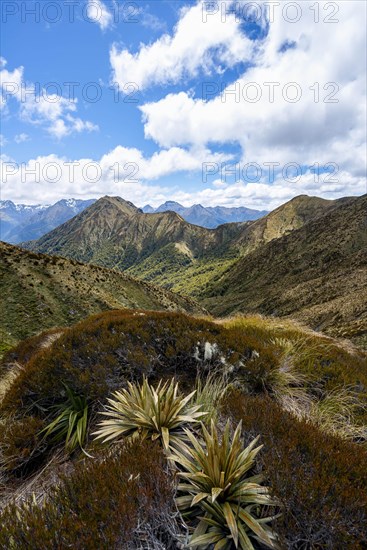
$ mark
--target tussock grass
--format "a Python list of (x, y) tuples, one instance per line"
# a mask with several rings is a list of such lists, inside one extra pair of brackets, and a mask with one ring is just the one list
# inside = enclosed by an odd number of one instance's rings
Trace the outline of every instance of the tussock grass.
[(220, 405), (230, 387), (228, 374), (224, 372), (220, 372), (210, 372), (206, 376), (198, 374), (195, 385), (196, 392), (194, 396), (194, 403), (206, 411), (206, 415), (202, 422), (209, 425), (211, 421), (217, 422), (219, 418)]
[(301, 418), (310, 411), (314, 398), (307, 390), (309, 383), (309, 378), (295, 369), (292, 365), (286, 364), (275, 369), (271, 372), (269, 381), (271, 388), (271, 394), (282, 407), (296, 416)]
[(253, 334), (262, 342), (266, 342), (277, 356), (277, 363), (261, 371), (261, 380), (265, 392), (270, 394), (284, 409), (299, 419), (303, 419), (316, 425), (324, 432), (346, 439), (362, 442), (367, 440), (367, 384), (366, 355), (348, 343), (330, 338), (303, 327), (300, 323), (292, 322), (286, 319), (268, 318), (258, 315), (239, 316), (220, 320), (220, 324), (229, 329), (238, 328), (245, 334)]
[(319, 334), (298, 321), (292, 320), (285, 318), (269, 317), (259, 314), (244, 314), (240, 313), (228, 317), (216, 319), (216, 322), (223, 325), (228, 328), (238, 328), (250, 330), (254, 330), (267, 331), (269, 336), (270, 332), (275, 337), (283, 335), (290, 332), (295, 335), (300, 334), (308, 334), (317, 336)]
[[(309, 421), (315, 424), (323, 431), (342, 438), (363, 441), (367, 441), (367, 427), (358, 423), (358, 416), (367, 411), (367, 404), (356, 391), (354, 386), (349, 385), (335, 388), (323, 393), (319, 380), (309, 369), (321, 354), (327, 356), (333, 349), (333, 344), (325, 342), (323, 338), (306, 339), (299, 337), (294, 341), (282, 338), (273, 339), (273, 343), (283, 350), (282, 363), (278, 371), (274, 394), (277, 400), (283, 408), (298, 417)], [(296, 365), (309, 368), (308, 374), (297, 369)]]
[(351, 388), (345, 387), (328, 392), (322, 399), (314, 402), (309, 414), (310, 420), (316, 424), (323, 431), (345, 439), (350, 439), (356, 441), (361, 441), (367, 444), (367, 424), (357, 423), (357, 419), (360, 413), (367, 411), (367, 405), (360, 400), (360, 396)]

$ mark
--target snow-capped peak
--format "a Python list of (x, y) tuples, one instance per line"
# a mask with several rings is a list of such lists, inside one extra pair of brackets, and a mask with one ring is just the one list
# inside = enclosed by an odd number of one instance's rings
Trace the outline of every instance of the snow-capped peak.
[(65, 201), (67, 206), (71, 208), (75, 208), (77, 205), (77, 201), (75, 199), (71, 198), (70, 199), (66, 199)]

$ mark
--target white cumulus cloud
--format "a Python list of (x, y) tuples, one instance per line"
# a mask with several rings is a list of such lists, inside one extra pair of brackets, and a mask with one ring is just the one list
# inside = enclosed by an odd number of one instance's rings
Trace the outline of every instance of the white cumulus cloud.
[(23, 201), (50, 202), (69, 196), (83, 196), (96, 197), (106, 195), (119, 195), (140, 205), (149, 198), (167, 200), (173, 190), (151, 182), (165, 176), (179, 172), (188, 172), (197, 173), (200, 179), (203, 162), (211, 162), (219, 165), (232, 159), (230, 155), (214, 153), (204, 148), (187, 150), (175, 147), (167, 150), (162, 150), (146, 157), (139, 149), (117, 146), (97, 160), (85, 158), (79, 159), (70, 159), (52, 155), (38, 157), (19, 165), (5, 159), (1, 163), (2, 196), (19, 202)]
[(127, 82), (135, 82), (141, 90), (156, 84), (165, 84), (176, 83), (186, 76), (193, 77), (200, 73), (209, 74), (213, 72), (219, 72), (238, 63), (251, 59), (252, 53), (251, 41), (241, 31), (234, 14), (230, 15), (226, 18), (226, 24), (222, 24), (220, 12), (210, 15), (205, 23), (203, 14), (204, 2), (200, 2), (189, 8), (185, 7), (181, 11), (181, 16), (172, 35), (165, 34), (151, 44), (147, 45), (142, 44), (136, 53), (132, 53), (126, 48), (120, 49), (115, 43), (110, 52), (110, 60), (113, 71), (113, 81), (119, 84), (121, 90)]
[[(302, 15), (298, 22), (291, 23), (282, 16), (281, 5), (275, 13), (274, 21), (270, 23), (268, 35), (261, 41), (253, 41), (253, 52), (249, 53), (254, 65), (212, 99), (198, 98), (186, 90), (169, 94), (157, 101), (147, 103), (141, 107), (146, 138), (150, 138), (163, 147), (234, 143), (241, 145), (243, 162), (276, 162), (283, 166), (291, 161), (304, 165), (336, 163), (340, 169), (359, 177), (365, 170), (366, 94), (366, 37), (364, 25), (366, 10), (365, 2), (338, 2), (337, 23), (328, 23), (323, 20), (330, 11), (330, 3), (319, 1), (320, 21), (315, 23), (312, 1), (297, 4), (302, 8)], [(136, 57), (136, 71), (141, 65)]]
[(13, 97), (19, 105), (19, 116), (22, 121), (41, 126), (53, 137), (60, 139), (73, 133), (79, 133), (83, 131), (94, 131), (98, 130), (98, 126), (89, 121), (84, 121), (80, 118), (76, 116), (77, 108), (77, 99), (71, 98), (66, 98), (57, 94), (50, 94), (44, 89), (39, 89), (34, 83), (26, 82), (24, 78), (24, 67), (18, 67), (11, 72), (4, 68), (0, 71), (1, 93), (1, 107), (3, 111), (7, 112), (9, 100)]

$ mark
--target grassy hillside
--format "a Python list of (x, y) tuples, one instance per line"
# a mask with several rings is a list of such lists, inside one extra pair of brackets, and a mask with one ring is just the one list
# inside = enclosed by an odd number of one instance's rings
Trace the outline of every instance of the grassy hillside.
[(236, 244), (240, 247), (243, 255), (252, 251), (275, 239), (277, 239), (292, 232), (293, 230), (298, 229), (310, 221), (318, 218), (334, 207), (344, 203), (348, 199), (330, 200), (304, 195), (300, 195), (282, 205), (262, 218), (249, 225), (246, 231), (241, 232), (239, 236), (236, 240)]
[[(144, 374), (152, 384), (175, 377), (184, 396), (196, 386), (200, 390), (193, 402), (210, 411), (220, 430), (229, 419), (231, 438), (238, 421), (243, 423), (242, 445), (247, 445), (259, 434), (263, 445), (249, 474), (251, 483), (259, 482), (261, 471), (279, 513), (270, 524), (281, 548), (363, 549), (367, 543), (366, 532), (367, 488), (365, 475), (366, 451), (367, 355), (353, 349), (345, 349), (340, 342), (305, 331), (288, 321), (250, 316), (217, 322), (176, 313), (133, 311), (102, 312), (66, 329), (45, 346), (46, 335), (22, 342), (4, 358), (0, 381), (4, 389), (0, 414), (0, 548), (12, 540), (14, 546), (45, 550), (49, 548), (176, 548), (179, 540), (186, 543), (198, 520), (178, 516), (174, 499), (177, 494), (177, 480), (156, 437), (130, 443), (122, 437), (111, 445), (96, 442), (93, 435), (106, 402), (112, 391), (127, 387), (127, 382), (141, 383)], [(63, 450), (64, 440), (54, 441), (40, 433), (62, 408), (67, 397), (65, 386), (87, 406), (88, 420), (83, 446), (85, 452)], [(255, 549), (264, 549), (247, 525), (247, 532)], [(235, 548), (229, 533), (228, 548)], [(194, 429), (200, 441), (200, 429)]]
[(365, 298), (367, 294), (367, 236), (366, 225), (367, 195), (341, 202), (319, 217), (306, 223), (303, 227), (269, 243), (239, 260), (218, 281), (213, 281), (203, 294), (206, 306), (216, 314), (223, 315), (238, 311), (256, 312), (281, 316), (289, 316), (300, 320), (319, 330), (346, 337), (359, 337), (367, 332), (367, 311)]
[(42, 330), (56, 326), (64, 326), (77, 321), (91, 314), (105, 310), (126, 307), (133, 308), (162, 309), (198, 312), (203, 310), (191, 300), (141, 281), (137, 281), (121, 272), (105, 269), (98, 266), (82, 264), (76, 261), (34, 253), (0, 242), (0, 268), (1, 278), (0, 288), (2, 300), (2, 314), (0, 318), (0, 333), (3, 351), (20, 339), (27, 337)]

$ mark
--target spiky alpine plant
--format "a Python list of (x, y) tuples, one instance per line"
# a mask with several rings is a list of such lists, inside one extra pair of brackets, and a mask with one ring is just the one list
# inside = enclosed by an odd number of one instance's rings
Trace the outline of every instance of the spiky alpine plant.
[(159, 439), (165, 451), (178, 446), (187, 436), (184, 430), (185, 426), (198, 423), (206, 413), (200, 410), (200, 405), (190, 405), (190, 401), (194, 395), (195, 391), (184, 397), (179, 393), (177, 382), (173, 379), (164, 383), (160, 382), (156, 388), (149, 384), (146, 378), (140, 386), (128, 382), (128, 388), (113, 393), (113, 398), (108, 399), (109, 404), (101, 414), (109, 418), (99, 422), (99, 428), (94, 434), (97, 439), (101, 439), (105, 442), (124, 436), (148, 438), (155, 440)]
[(64, 441), (66, 450), (72, 454), (78, 446), (87, 456), (91, 456), (84, 450), (83, 446), (87, 436), (88, 424), (88, 404), (85, 397), (77, 395), (64, 383), (67, 399), (64, 403), (51, 407), (58, 413), (56, 418), (52, 421), (40, 432), (45, 438), (49, 438), (51, 442), (56, 443)]
[(172, 452), (169, 458), (177, 464), (179, 469), (178, 474), (182, 481), (178, 486), (177, 506), (186, 521), (200, 519), (190, 539), (190, 548), (206, 548), (213, 545), (215, 550), (238, 548), (249, 550), (253, 550), (258, 542), (270, 548), (277, 548), (276, 537), (268, 524), (277, 516), (263, 517), (267, 507), (278, 505), (270, 496), (268, 488), (260, 485), (263, 475), (250, 475), (256, 457), (262, 446), (256, 447), (258, 437), (252, 441), (250, 445), (244, 449), (241, 443), (241, 423), (237, 426), (231, 442), (230, 433), (230, 425), (228, 421), (220, 441), (215, 425), (212, 421), (210, 433), (202, 424), (204, 444), (187, 429), (186, 433), (189, 445), (182, 443), (179, 450)]

